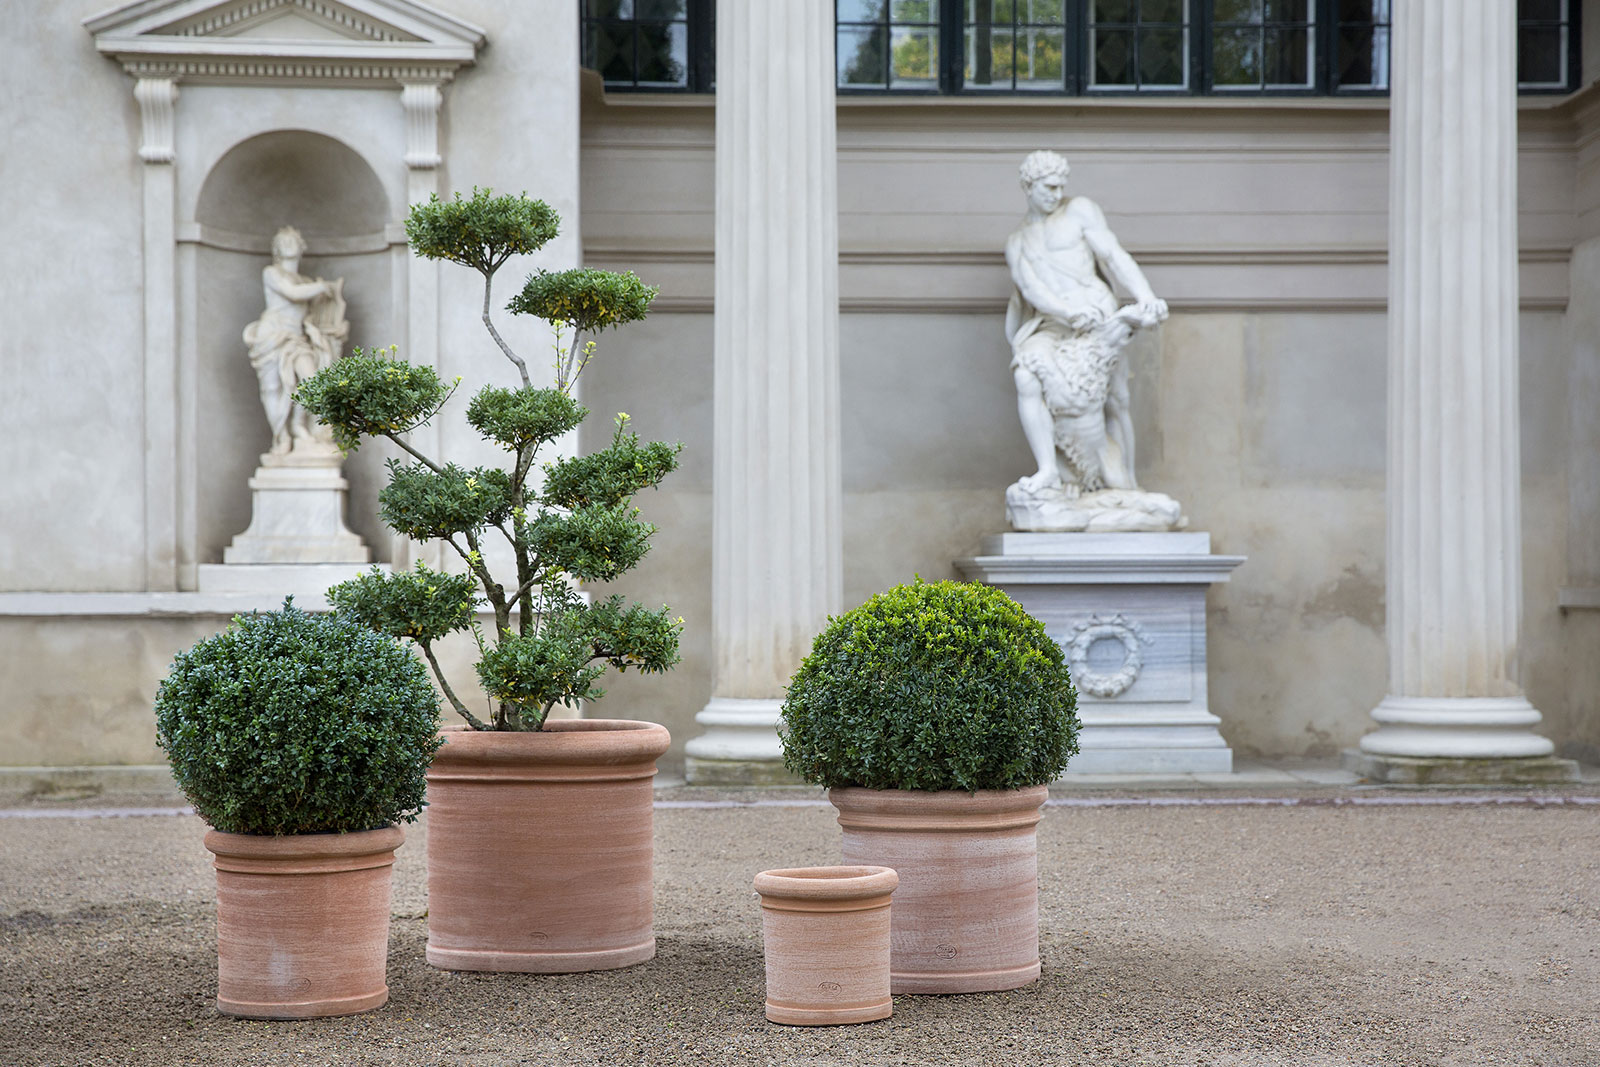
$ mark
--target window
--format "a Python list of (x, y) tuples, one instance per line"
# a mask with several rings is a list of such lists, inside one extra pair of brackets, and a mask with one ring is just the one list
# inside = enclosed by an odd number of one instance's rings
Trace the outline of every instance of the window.
[[(840, 92), (994, 95), (1333, 94), (1383, 94), (1389, 90), (1393, 0), (833, 0), (836, 19), (836, 80)], [(580, 0), (583, 64), (599, 72), (609, 90), (707, 92), (713, 88), (714, 0)], [(1577, 6), (1572, 0), (1518, 0), (1518, 83), (1522, 92), (1573, 92), (1579, 70)]]
[(608, 89), (711, 92), (713, 33), (711, 21), (713, 0), (580, 0), (582, 65), (599, 73)]

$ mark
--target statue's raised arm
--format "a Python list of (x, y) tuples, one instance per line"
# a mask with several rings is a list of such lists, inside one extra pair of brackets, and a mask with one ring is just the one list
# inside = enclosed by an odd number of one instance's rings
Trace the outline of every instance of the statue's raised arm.
[[(1029, 210), (1006, 242), (1006, 257), (1015, 287), (1006, 318), (1021, 424), (1038, 469), (1007, 489), (1007, 511), (1014, 528), (1025, 530), (1171, 530), (1184, 524), (1180, 506), (1168, 496), (1140, 491), (1135, 478), (1133, 432), (1123, 351), (1135, 328), (1154, 326), (1166, 318), (1168, 309), (1109, 228), (1099, 206), (1084, 198), (1066, 198), (1067, 161), (1055, 152), (1040, 151), (1025, 158), (1020, 174)], [(1122, 307), (1101, 274), (1123, 287), (1135, 302)]]

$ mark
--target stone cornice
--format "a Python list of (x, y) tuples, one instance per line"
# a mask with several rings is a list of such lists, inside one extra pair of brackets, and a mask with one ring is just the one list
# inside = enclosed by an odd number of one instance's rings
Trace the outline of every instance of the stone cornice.
[[(449, 81), (460, 67), (471, 64), (485, 39), (481, 29), (409, 0), (210, 0), (142, 0), (85, 21), (99, 52), (117, 60), (134, 77), (213, 82), (328, 84), (344, 82), (434, 86)], [(242, 27), (265, 25), (285, 13), (336, 32), (341, 38), (228, 36)]]

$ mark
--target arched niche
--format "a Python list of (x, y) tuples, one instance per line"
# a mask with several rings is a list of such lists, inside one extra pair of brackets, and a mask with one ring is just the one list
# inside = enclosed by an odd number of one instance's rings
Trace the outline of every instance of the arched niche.
[[(199, 563), (221, 563), (223, 550), (251, 519), (250, 479), (271, 438), (242, 332), (264, 309), (262, 270), (270, 263), (271, 238), (282, 226), (295, 226), (308, 243), (299, 271), (311, 277), (343, 278), (351, 345), (377, 348), (397, 340), (401, 326), (394, 303), (395, 261), (385, 229), (393, 208), (378, 176), (362, 156), (342, 141), (312, 130), (267, 131), (242, 141), (223, 154), (203, 179), (195, 206), (195, 342), (196, 548)], [(347, 521), (382, 561), (388, 559), (390, 538), (377, 521), (377, 493), (383, 482), (382, 450), (366, 446), (345, 461), (345, 475), (351, 484)]]

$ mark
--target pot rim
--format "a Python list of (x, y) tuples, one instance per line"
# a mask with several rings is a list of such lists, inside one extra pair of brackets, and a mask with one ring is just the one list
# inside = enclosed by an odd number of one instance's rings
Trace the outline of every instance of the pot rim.
[(855, 900), (884, 896), (893, 892), (899, 884), (899, 874), (891, 868), (873, 865), (838, 865), (832, 866), (775, 869), (759, 872), (754, 879), (754, 889), (764, 897), (804, 900)]
[(663, 725), (640, 720), (604, 719), (565, 719), (548, 721), (545, 731), (476, 731), (463, 726), (447, 726), (440, 730), (445, 743), (440, 747), (427, 774), (428, 780), (485, 778), (537, 780), (576, 779), (649, 778), (656, 773), (655, 761), (665, 754), (671, 743), (671, 735)]
[(357, 869), (368, 866), (381, 866), (393, 861), (393, 853), (403, 844), (405, 833), (399, 825), (392, 824), (375, 830), (344, 833), (324, 833), (277, 835), (255, 835), (237, 834), (208, 828), (204, 836), (204, 845), (214, 856), (214, 864), (225, 869), (256, 870), (258, 865), (291, 864), (325, 865), (330, 869)]

